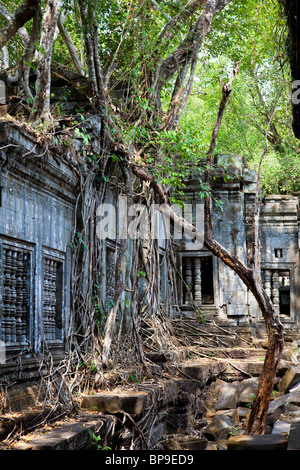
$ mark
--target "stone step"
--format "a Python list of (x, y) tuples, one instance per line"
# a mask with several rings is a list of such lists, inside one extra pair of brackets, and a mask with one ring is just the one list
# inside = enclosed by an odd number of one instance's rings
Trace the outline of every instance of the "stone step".
[(84, 396), (81, 403), (81, 408), (98, 412), (115, 414), (125, 412), (133, 416), (139, 416), (144, 412), (149, 402), (150, 394), (146, 392), (140, 391), (126, 390), (128, 391), (106, 391)]
[(101, 419), (103, 416), (99, 415), (89, 419), (87, 418), (71, 423), (64, 424), (50, 432), (47, 432), (36, 437), (29, 441), (18, 444), (13, 447), (14, 450), (79, 450), (85, 448), (90, 445), (90, 436), (89, 431), (95, 432), (101, 423)]
[(247, 450), (245, 451), (254, 450), (279, 450), (277, 451), (287, 450), (288, 444), (288, 435), (282, 434), (267, 434), (263, 435), (247, 436), (248, 435), (234, 436), (230, 437), (227, 442), (227, 450)]
[(233, 347), (219, 348), (201, 347), (198, 352), (215, 357), (222, 358), (243, 359), (247, 360), (264, 358), (266, 353), (266, 349), (262, 348), (251, 348)]
[(300, 423), (292, 423), (290, 429), (289, 438), (288, 443), (287, 450), (300, 450)]

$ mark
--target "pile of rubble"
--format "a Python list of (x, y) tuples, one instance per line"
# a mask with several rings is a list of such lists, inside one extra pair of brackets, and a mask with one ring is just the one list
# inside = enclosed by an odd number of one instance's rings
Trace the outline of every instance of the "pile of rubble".
[(208, 440), (207, 450), (245, 449), (250, 447), (259, 448), (263, 445), (268, 449), (275, 448), (287, 449), (291, 430), (296, 428), (294, 424), (300, 423), (300, 374), (298, 344), (293, 344), (285, 348), (274, 388), (273, 395), (268, 412), (265, 435), (270, 437), (257, 436), (255, 439), (244, 435), (245, 422), (258, 386), (259, 376), (252, 377), (239, 381), (229, 381), (218, 379), (210, 385), (204, 405), (205, 410), (203, 414), (207, 422), (201, 431)]

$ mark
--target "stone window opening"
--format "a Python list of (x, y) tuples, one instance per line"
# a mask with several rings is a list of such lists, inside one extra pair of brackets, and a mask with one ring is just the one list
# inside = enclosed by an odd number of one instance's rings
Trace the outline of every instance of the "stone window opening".
[(264, 286), (267, 294), (271, 299), (277, 311), (282, 317), (289, 318), (291, 314), (290, 307), (290, 274), (289, 270), (264, 270), (263, 274), (264, 280)]
[(160, 288), (159, 289), (160, 302), (163, 306), (166, 302), (167, 294), (166, 277), (166, 273), (167, 269), (166, 264), (166, 260), (165, 253), (160, 251), (159, 256), (159, 284)]
[(275, 251), (275, 258), (282, 258), (283, 256), (283, 250), (279, 248), (275, 248), (274, 253)]
[(44, 335), (45, 341), (49, 346), (53, 343), (62, 340), (62, 335), (63, 321), (62, 317), (63, 307), (63, 263), (50, 257), (44, 256), (44, 271), (43, 294), (43, 313)]
[(115, 269), (118, 253), (118, 247), (113, 243), (106, 241), (106, 249), (105, 284), (105, 311), (108, 312), (114, 305), (115, 283), (115, 276), (116, 274)]
[(183, 285), (183, 304), (188, 305), (195, 303), (199, 305), (214, 305), (214, 293), (213, 270), (213, 260), (212, 256), (203, 256), (199, 257), (182, 257)]
[(32, 316), (30, 310), (30, 295), (32, 279), (31, 276), (31, 252), (24, 247), (11, 246), (3, 243), (1, 250), (1, 255), (0, 272), (1, 276), (0, 289), (0, 338), (5, 344), (7, 351), (16, 351), (26, 347), (28, 342), (31, 342), (32, 320)]

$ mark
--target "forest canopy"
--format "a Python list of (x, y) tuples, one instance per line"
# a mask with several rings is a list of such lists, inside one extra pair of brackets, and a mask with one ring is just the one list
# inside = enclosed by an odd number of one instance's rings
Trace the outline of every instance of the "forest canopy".
[[(168, 174), (167, 182), (177, 186), (188, 170), (182, 160), (198, 161), (208, 148), (221, 94), (220, 81), (226, 82), (237, 60), (242, 62), (223, 121), (215, 151), (221, 153), (236, 153), (246, 157), (248, 166), (256, 170), (265, 141), (265, 134), (269, 119), (274, 115), (268, 131), (269, 150), (263, 161), (261, 184), (266, 193), (299, 193), (300, 187), (299, 143), (292, 133), (290, 94), (290, 69), (286, 45), (287, 35), (284, 16), (279, 3), (273, 0), (255, 0), (215, 2), (218, 6), (209, 19), (210, 24), (201, 23), (198, 8), (202, 2), (190, 1), (191, 11), (182, 13), (186, 1), (122, 0), (114, 1), (100, 0), (96, 2), (77, 0), (63, 2), (55, 33), (51, 61), (66, 70), (72, 70), (86, 78), (91, 73), (86, 39), (93, 36), (92, 26), (96, 23), (98, 53), (103, 75), (109, 78), (107, 85), (108, 100), (113, 104), (118, 125), (124, 137), (143, 144), (156, 139), (151, 131), (167, 118), (175, 96), (176, 116), (171, 125), (165, 127), (166, 134), (159, 137), (159, 143), (164, 142), (164, 148), (176, 148), (178, 157), (175, 168), (165, 160), (163, 164)], [(40, 42), (39, 34), (34, 34), (35, 24), (42, 19), (35, 12), (2, 48), (2, 70), (9, 68), (11, 75), (19, 71), (19, 94), (25, 94), (28, 107), (33, 104), (35, 84), (31, 81), (27, 89), (25, 73), (37, 72), (39, 57), (45, 55)], [(0, 25), (3, 32), (23, 2), (0, 1)], [(196, 27), (202, 39), (197, 44), (191, 36)], [(181, 106), (176, 103), (176, 93), (182, 89), (186, 90), (180, 97)], [(114, 100), (121, 93), (127, 100)], [(45, 10), (46, 2), (42, 0), (41, 9)], [(58, 112), (65, 114), (61, 105)], [(70, 53), (70, 43), (75, 51)], [(171, 132), (176, 128), (176, 137)], [(198, 57), (193, 63), (193, 55)]]

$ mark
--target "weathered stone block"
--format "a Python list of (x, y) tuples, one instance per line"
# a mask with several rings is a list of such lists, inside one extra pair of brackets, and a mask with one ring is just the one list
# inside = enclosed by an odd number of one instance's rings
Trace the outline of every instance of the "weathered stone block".
[(38, 384), (33, 384), (23, 383), (25, 384), (16, 385), (13, 387), (7, 389), (5, 400), (5, 409), (16, 412), (25, 410), (31, 407), (34, 407), (38, 405), (38, 399), (40, 390)]
[(104, 412), (105, 413), (113, 413), (111, 414), (126, 412), (132, 415), (138, 415), (143, 412), (147, 404), (149, 395), (145, 392), (125, 391), (127, 392), (102, 392), (97, 394), (84, 396), (81, 404), (81, 408)]
[(298, 365), (299, 361), (298, 356), (294, 347), (285, 347), (282, 354), (282, 360), (287, 361), (293, 364), (294, 365)]
[(214, 416), (209, 424), (202, 430), (203, 434), (208, 440), (212, 440), (216, 441), (224, 439), (227, 439), (231, 430), (234, 426), (232, 419), (228, 416), (221, 414)]
[(90, 420), (92, 421), (78, 422), (71, 424), (67, 424), (47, 434), (43, 435), (38, 438), (34, 439), (30, 442), (30, 446), (31, 450), (80, 450), (88, 444), (89, 430), (94, 431), (97, 425), (97, 420)]
[(194, 379), (200, 382), (200, 386), (202, 384), (204, 385), (209, 379), (217, 376), (221, 373), (226, 370), (227, 366), (225, 362), (220, 361), (218, 362), (214, 361), (214, 362), (207, 360), (200, 360), (186, 363), (181, 365), (180, 369), (186, 377)]
[(279, 391), (284, 393), (288, 392), (291, 388), (299, 382), (300, 382), (300, 367), (290, 366), (280, 381), (278, 385), (278, 387)]
[(215, 383), (213, 383), (211, 387), (211, 392), (215, 395), (216, 399), (214, 406), (215, 411), (222, 410), (232, 409), (236, 408), (238, 400), (238, 383), (229, 383), (218, 379)]
[(267, 419), (266, 421), (267, 425), (273, 425), (274, 422), (278, 420), (284, 410), (286, 402), (286, 398), (280, 397), (276, 399), (271, 401), (269, 407), (267, 414)]
[(300, 423), (292, 423), (290, 429), (290, 431), (288, 443), (287, 450), (300, 450)]
[(286, 435), (276, 434), (267, 434), (269, 435), (248, 436), (244, 435), (240, 436), (233, 436), (228, 439), (227, 446), (227, 450), (287, 450), (288, 438)]
[(238, 400), (239, 404), (244, 405), (251, 402), (251, 399), (253, 395), (255, 395), (258, 385), (258, 377), (253, 377), (255, 378), (246, 379), (240, 382), (238, 386), (239, 393), (238, 398)]
[(281, 421), (276, 421), (274, 424), (272, 431), (272, 434), (289, 434), (291, 425), (292, 424), (287, 422)]
[(218, 410), (216, 413), (216, 415), (220, 415), (221, 414), (224, 416), (229, 416), (235, 426), (239, 424), (239, 420), (240, 418), (238, 409), (231, 409), (229, 410)]

